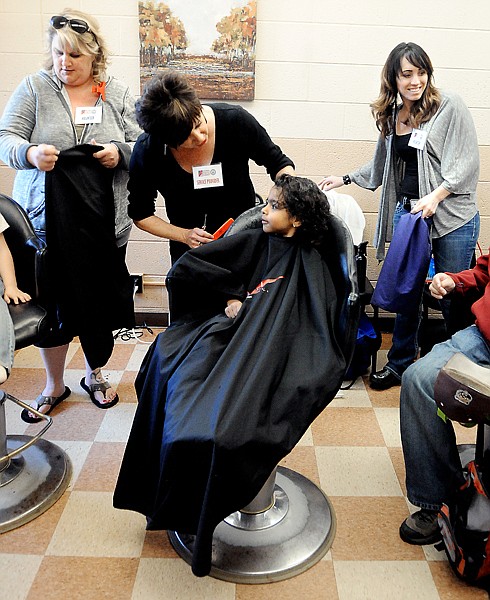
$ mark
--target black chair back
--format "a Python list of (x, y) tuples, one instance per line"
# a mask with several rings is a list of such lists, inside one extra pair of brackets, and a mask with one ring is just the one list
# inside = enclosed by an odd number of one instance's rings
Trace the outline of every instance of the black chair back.
[(36, 234), (24, 209), (10, 197), (0, 193), (0, 212), (10, 226), (4, 233), (5, 238), (13, 258), (17, 282), (19, 289), (30, 294), (32, 299), (29, 303), (16, 305), (10, 304), (9, 309), (14, 326), (16, 345), (16, 350), (32, 344), (39, 340), (49, 329), (46, 311), (42, 305), (42, 299), (43, 293), (42, 286), (46, 271), (46, 245)]

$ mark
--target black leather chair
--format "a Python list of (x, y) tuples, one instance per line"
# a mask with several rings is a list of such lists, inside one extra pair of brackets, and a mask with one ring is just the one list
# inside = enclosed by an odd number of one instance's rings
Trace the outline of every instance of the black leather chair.
[[(33, 409), (27, 404), (0, 389), (0, 533), (13, 529), (37, 517), (56, 502), (68, 486), (72, 470), (69, 458), (61, 448), (41, 437), (52, 424), (52, 418)], [(0, 194), (0, 211), (10, 226), (4, 233), (14, 261), (19, 288), (31, 295), (32, 300), (24, 304), (10, 305), (9, 310), (14, 326), (16, 349), (20, 349), (39, 341), (49, 329), (46, 311), (42, 305), (42, 285), (46, 259), (46, 247), (43, 241), (37, 237), (25, 212), (16, 202), (7, 196)], [(27, 408), (45, 421), (43, 429), (35, 436), (17, 435), (6, 435), (5, 403), (9, 399), (23, 408)]]
[[(213, 555), (210, 575), (216, 578), (237, 583), (264, 583), (282, 580), (296, 575), (308, 569), (321, 559), (329, 549), (335, 536), (336, 524), (334, 510), (324, 492), (310, 480), (295, 471), (279, 466), (272, 473), (260, 492), (249, 505), (230, 515), (216, 527), (213, 538)], [(342, 343), (344, 355), (350, 361), (353, 353), (357, 334), (360, 305), (354, 246), (350, 232), (342, 219), (332, 215), (329, 227), (328, 245), (325, 255), (340, 299), (337, 318), (337, 338)], [(232, 235), (244, 229), (261, 227), (261, 210), (263, 205), (258, 205), (239, 216), (225, 235)], [(169, 531), (169, 538), (176, 551), (187, 563), (191, 564), (194, 536)]]

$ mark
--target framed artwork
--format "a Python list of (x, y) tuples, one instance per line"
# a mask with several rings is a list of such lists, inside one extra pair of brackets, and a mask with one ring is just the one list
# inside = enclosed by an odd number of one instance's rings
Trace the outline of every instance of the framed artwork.
[(139, 1), (140, 72), (141, 89), (154, 74), (166, 69), (172, 69), (185, 73), (201, 99), (250, 100), (254, 98), (255, 82), (256, 8), (257, 0), (201, 0), (197, 3), (186, 0), (167, 0), (163, 2)]

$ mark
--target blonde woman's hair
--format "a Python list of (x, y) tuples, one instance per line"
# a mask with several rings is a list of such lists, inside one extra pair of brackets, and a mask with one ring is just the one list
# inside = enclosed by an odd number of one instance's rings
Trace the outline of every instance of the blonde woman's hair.
[(390, 53), (382, 70), (380, 92), (379, 96), (370, 106), (378, 129), (384, 138), (392, 133), (395, 126), (394, 122), (398, 93), (397, 78), (401, 71), (401, 62), (404, 57), (413, 65), (418, 68), (426, 71), (428, 78), (427, 85), (420, 99), (412, 104), (409, 116), (409, 123), (414, 128), (418, 128), (420, 124), (428, 121), (437, 111), (441, 102), (441, 96), (433, 81), (433, 68), (429, 57), (425, 51), (415, 43), (399, 43)]
[(88, 14), (71, 8), (67, 8), (62, 10), (59, 14), (69, 19), (79, 19), (85, 21), (88, 25), (90, 30), (82, 34), (78, 33), (71, 28), (68, 24), (60, 29), (55, 29), (50, 23), (47, 32), (47, 41), (48, 43), (47, 54), (44, 64), (45, 69), (49, 71), (53, 70), (52, 48), (53, 38), (57, 35), (62, 46), (68, 45), (76, 52), (85, 55), (93, 56), (94, 60), (92, 68), (92, 74), (95, 82), (100, 83), (106, 79), (106, 71), (109, 60), (109, 52), (105, 41), (101, 35), (99, 24), (95, 18)]

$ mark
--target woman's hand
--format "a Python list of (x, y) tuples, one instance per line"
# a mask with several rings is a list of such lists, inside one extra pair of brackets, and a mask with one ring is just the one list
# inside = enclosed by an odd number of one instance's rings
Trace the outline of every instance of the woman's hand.
[(429, 291), (433, 297), (439, 300), (443, 298), (446, 294), (454, 290), (455, 286), (455, 282), (450, 276), (445, 273), (437, 273), (433, 278), (429, 286)]
[(239, 312), (242, 306), (242, 302), (236, 299), (232, 299), (227, 302), (227, 306), (225, 310), (225, 313), (227, 317), (231, 318), (235, 318)]
[(411, 211), (412, 215), (422, 210), (422, 217), (425, 218), (432, 217), (435, 213), (437, 208), (440, 201), (435, 197), (433, 192), (422, 198), (420, 198), (414, 206)]
[(9, 304), (12, 302), (15, 304), (24, 303), (32, 299), (31, 298), (30, 295), (20, 290), (15, 286), (5, 287), (5, 291), (3, 297), (6, 303)]
[(446, 188), (441, 185), (437, 188), (427, 195), (419, 199), (412, 209), (410, 213), (414, 214), (422, 210), (422, 217), (425, 218), (432, 217), (435, 213), (437, 209), (439, 203), (443, 200), (448, 196), (450, 192)]
[(323, 178), (318, 184), (319, 188), (325, 192), (340, 187), (344, 185), (343, 178), (338, 176), (331, 175)]
[(196, 228), (188, 230), (184, 230), (184, 238), (182, 241), (186, 244), (191, 248), (194, 248), (210, 242), (214, 240), (213, 236), (211, 234), (200, 228)]
[(28, 148), (27, 157), (28, 162), (41, 171), (49, 171), (53, 170), (59, 154), (60, 152), (55, 146), (46, 144), (39, 144)]
[(104, 149), (97, 152), (93, 154), (93, 157), (99, 160), (100, 164), (106, 168), (115, 168), (118, 164), (120, 160), (120, 156), (118, 147), (114, 143), (104, 144), (99, 144), (92, 138), (91, 144), (102, 146)]

